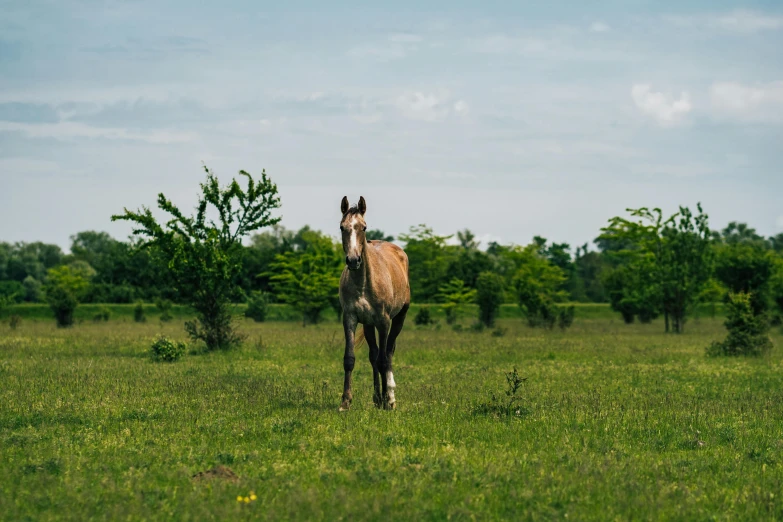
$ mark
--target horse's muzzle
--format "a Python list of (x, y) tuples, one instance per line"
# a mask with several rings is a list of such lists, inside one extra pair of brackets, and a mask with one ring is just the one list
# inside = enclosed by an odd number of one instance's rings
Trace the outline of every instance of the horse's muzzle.
[(346, 266), (347, 266), (349, 270), (357, 270), (360, 268), (362, 261), (361, 257), (357, 256), (358, 257), (352, 257), (346, 256)]

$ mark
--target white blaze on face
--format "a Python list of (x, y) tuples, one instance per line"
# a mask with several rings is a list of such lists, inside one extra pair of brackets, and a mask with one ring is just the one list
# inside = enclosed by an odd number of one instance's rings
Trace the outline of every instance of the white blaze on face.
[(353, 216), (348, 223), (348, 225), (350, 232), (348, 249), (347, 256), (360, 256), (361, 254), (359, 247), (358, 240), (358, 228), (357, 224), (360, 223), (358, 216)]

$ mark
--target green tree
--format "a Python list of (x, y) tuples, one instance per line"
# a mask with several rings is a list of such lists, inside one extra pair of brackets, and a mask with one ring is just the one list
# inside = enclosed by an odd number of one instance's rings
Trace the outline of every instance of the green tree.
[(74, 321), (74, 314), (79, 302), (89, 287), (90, 279), (95, 275), (95, 271), (86, 263), (82, 261), (77, 261), (67, 265), (62, 265), (49, 269), (47, 273), (47, 279), (44, 289), (47, 301), (53, 311), (58, 327), (64, 328), (72, 326)]
[(518, 261), (518, 268), (513, 280), (513, 287), (516, 293), (517, 302), (525, 315), (530, 326), (552, 328), (557, 320), (559, 309), (557, 303), (565, 301), (568, 293), (561, 288), (567, 278), (562, 269), (551, 262), (542, 254), (542, 242), (535, 241), (526, 247), (517, 249)]
[(671, 321), (673, 332), (682, 333), (687, 315), (697, 301), (711, 274), (713, 257), (707, 216), (698, 204), (699, 214), (695, 217), (688, 208), (680, 206), (679, 211), (664, 221), (661, 209), (627, 209), (635, 220), (618, 217), (612, 218), (599, 239), (615, 244), (623, 245), (622, 249), (612, 251), (610, 255), (621, 261), (621, 266), (606, 280), (610, 287), (610, 301), (616, 310), (621, 311), (626, 319), (631, 312), (638, 314), (644, 320), (643, 312), (663, 312), (665, 319), (665, 330), (669, 331)]
[(394, 241), (394, 236), (390, 235), (386, 235), (383, 231), (376, 229), (371, 229), (366, 231), (365, 236), (367, 240), (379, 240), (383, 241), (390, 242)]
[(733, 293), (745, 293), (750, 295), (751, 304), (754, 314), (759, 315), (765, 314), (770, 308), (770, 295), (772, 278), (775, 272), (775, 254), (765, 248), (763, 244), (753, 241), (724, 244), (717, 246), (715, 276), (720, 281)]
[(342, 246), (327, 236), (318, 232), (307, 230), (302, 235), (304, 247), (277, 255), (270, 267), (268, 275), (278, 298), (302, 314), (303, 324), (320, 322), (322, 311), (331, 306), (339, 313), (339, 283), (343, 265)]
[[(196, 217), (187, 217), (161, 193), (158, 197), (158, 207), (173, 217), (163, 225), (159, 224), (149, 209), (143, 207), (141, 213), (125, 210), (125, 214), (112, 216), (112, 220), (127, 220), (138, 224), (133, 234), (145, 238), (141, 246), (155, 251), (159, 260), (164, 261), (169, 277), (180, 296), (190, 302), (197, 314), (197, 321), (186, 322), (186, 331), (192, 339), (204, 341), (208, 350), (228, 348), (240, 342), (241, 338), (236, 330), (230, 310), (231, 299), (238, 294), (237, 280), (242, 267), (242, 238), (254, 231), (279, 222), (281, 217), (271, 218), (271, 211), (280, 207), (277, 187), (263, 170), (259, 181), (243, 170), (238, 173), (248, 179), (244, 190), (235, 179), (226, 187), (222, 189), (213, 173), (205, 166), (206, 181), (200, 184), (202, 193), (199, 197)], [(206, 217), (210, 205), (218, 221)]]
[(399, 239), (405, 242), (405, 250), (409, 260), (409, 277), (413, 301), (418, 303), (434, 301), (441, 285), (449, 280), (447, 273), (450, 261), (445, 242), (453, 236), (437, 236), (432, 229), (422, 224), (411, 228), (409, 234), (400, 234)]
[(747, 292), (729, 293), (727, 302), (728, 310), (727, 318), (725, 325), (728, 331), (727, 338), (722, 342), (715, 342), (707, 348), (707, 354), (713, 356), (722, 355), (733, 356), (746, 355), (757, 356), (767, 354), (772, 347), (772, 342), (768, 334), (768, 325), (764, 318), (754, 312), (752, 298)]
[(446, 314), (447, 324), (454, 324), (458, 318), (458, 306), (465, 304), (470, 303), (475, 301), (477, 292), (476, 289), (467, 288), (464, 282), (457, 278), (453, 278), (447, 283), (440, 286), (438, 296), (439, 300), (444, 303), (444, 310)]
[(500, 307), (504, 299), (505, 279), (500, 275), (493, 272), (483, 272), (477, 277), (476, 288), (476, 301), (479, 307), (479, 321), (487, 327), (493, 327), (499, 311)]

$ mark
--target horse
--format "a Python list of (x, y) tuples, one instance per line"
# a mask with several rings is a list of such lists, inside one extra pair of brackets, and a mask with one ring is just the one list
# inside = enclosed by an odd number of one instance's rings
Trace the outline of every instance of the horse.
[[(392, 361), (396, 346), (396, 341), (402, 329), (410, 304), (410, 294), (408, 257), (402, 248), (390, 242), (366, 239), (366, 223), (364, 217), (366, 210), (366, 200), (361, 196), (356, 206), (350, 207), (347, 197), (343, 197), (341, 204), (342, 217), (340, 223), (343, 250), (345, 254), (345, 266), (340, 278), (339, 294), (345, 338), (344, 367), (345, 374), (343, 395), (339, 411), (349, 411), (352, 400), (352, 373), (355, 361), (354, 348), (365, 338), (369, 346), (369, 358), (373, 371), (374, 390), (373, 401), (376, 407), (391, 410), (396, 408), (394, 391), (396, 387), (392, 369)], [(363, 333), (355, 344), (355, 330), (360, 322), (363, 326)]]

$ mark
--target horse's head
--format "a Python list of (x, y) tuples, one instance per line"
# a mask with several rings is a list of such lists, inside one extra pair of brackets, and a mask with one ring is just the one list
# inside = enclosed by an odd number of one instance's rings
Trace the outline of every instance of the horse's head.
[(351, 270), (357, 270), (361, 267), (363, 250), (366, 239), (366, 223), (364, 219), (364, 215), (366, 210), (366, 204), (364, 198), (360, 197), (357, 207), (349, 207), (349, 203), (347, 197), (343, 197), (341, 205), (342, 218), (340, 224), (343, 248), (346, 255), (345, 259), (347, 267)]

